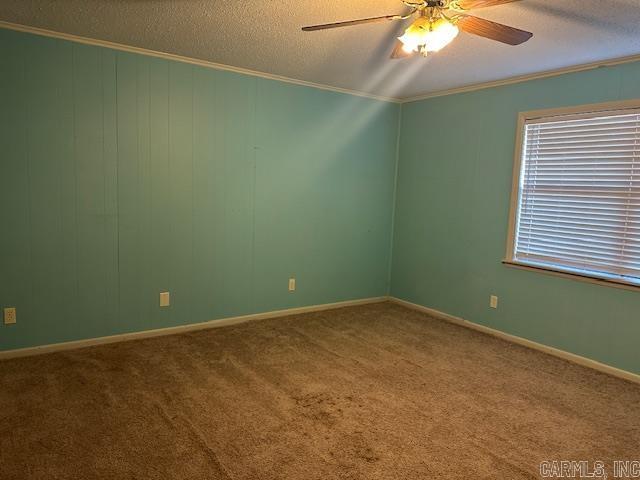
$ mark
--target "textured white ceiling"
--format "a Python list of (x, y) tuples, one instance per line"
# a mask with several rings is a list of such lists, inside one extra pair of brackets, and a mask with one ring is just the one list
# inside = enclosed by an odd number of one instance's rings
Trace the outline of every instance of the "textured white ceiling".
[(421, 57), (396, 61), (388, 58), (396, 36), (401, 33), (402, 24), (372, 24), (318, 32), (302, 32), (299, 28), (305, 25), (404, 12), (403, 4), (398, 0), (244, 0), (0, 0), (0, 20), (165, 52), (312, 82), (390, 97), (403, 98), (479, 83), (640, 53), (640, 0), (528, 0), (474, 11), (476, 15), (534, 32), (534, 38), (521, 46), (513, 47), (463, 33), (448, 47), (427, 59)]

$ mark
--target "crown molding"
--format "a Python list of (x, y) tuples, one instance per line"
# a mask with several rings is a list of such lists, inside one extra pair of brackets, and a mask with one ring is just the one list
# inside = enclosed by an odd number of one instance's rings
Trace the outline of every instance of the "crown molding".
[(174, 54), (135, 47), (108, 41), (89, 38), (0, 20), (0, 28), (28, 33), (121, 51), (149, 56), (225, 71), (303, 86), (391, 103), (404, 104), (444, 96), (451, 95), (502, 86), (578, 72), (636, 62), (640, 62), (640, 54), (621, 57), (529, 74), (493, 81), (474, 84), (403, 98), (389, 97), (296, 79), (287, 77), (193, 58)]
[(22, 32), (84, 44), (164, 59), (219, 70), (226, 71), (292, 84), (361, 97), (389, 103), (401, 103), (401, 99), (397, 98), (381, 96), (364, 92), (311, 82), (263, 72), (207, 61), (189, 57), (131, 46), (105, 40), (101, 40), (24, 25), (0, 20), (0, 28)]
[(512, 77), (500, 80), (475, 84), (433, 92), (411, 97), (402, 98), (400, 103), (404, 104), (443, 96), (451, 95), (519, 83), (538, 79), (542, 79), (572, 73), (586, 71), (599, 68), (608, 67), (629, 63), (640, 62), (640, 54), (633, 55), (583, 64), (524, 75)]

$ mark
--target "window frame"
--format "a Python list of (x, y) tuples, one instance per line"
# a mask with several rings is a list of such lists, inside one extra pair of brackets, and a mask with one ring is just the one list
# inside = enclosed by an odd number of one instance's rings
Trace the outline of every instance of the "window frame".
[(574, 116), (584, 115), (588, 117), (606, 112), (609, 113), (613, 112), (622, 113), (626, 110), (640, 109), (640, 99), (627, 100), (567, 107), (519, 112), (518, 115), (512, 181), (506, 249), (505, 255), (502, 263), (507, 266), (581, 281), (631, 290), (640, 291), (640, 283), (625, 280), (612, 275), (593, 273), (567, 267), (548, 265), (539, 265), (515, 259), (515, 250), (517, 223), (520, 199), (520, 181), (522, 173), (523, 159), (524, 137), (525, 128), (528, 121), (543, 119), (547, 120), (553, 117)]

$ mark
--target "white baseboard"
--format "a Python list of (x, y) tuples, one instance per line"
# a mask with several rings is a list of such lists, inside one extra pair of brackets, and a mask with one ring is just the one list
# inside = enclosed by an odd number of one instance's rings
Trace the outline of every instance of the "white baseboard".
[(485, 333), (504, 340), (546, 353), (571, 362), (580, 365), (636, 383), (640, 384), (640, 375), (613, 367), (588, 358), (567, 352), (478, 324), (434, 309), (393, 297), (382, 296), (368, 298), (266, 312), (226, 318), (198, 323), (108, 336), (4, 351), (0, 351), (0, 360), (38, 355), (62, 351), (73, 350), (93, 346), (182, 333), (193, 331), (215, 328), (238, 324), (250, 321), (281, 317), (299, 314), (388, 301), (425, 313), (433, 317)]
[(498, 338), (523, 346), (549, 354), (576, 364), (583, 366), (620, 378), (636, 383), (640, 384), (640, 375), (613, 367), (582, 356), (574, 354), (497, 330), (427, 307), (413, 303), (394, 297), (388, 297), (391, 302), (425, 313), (433, 317), (485, 333)]
[(383, 302), (388, 300), (388, 296), (383, 296), (302, 307), (232, 317), (185, 325), (115, 335), (61, 343), (3, 351), (0, 351), (0, 360), (37, 355), (82, 348), (93, 346), (134, 340), (182, 333), (199, 330), (215, 328), (238, 324), (250, 321), (281, 317), (311, 312), (315, 312), (352, 306)]

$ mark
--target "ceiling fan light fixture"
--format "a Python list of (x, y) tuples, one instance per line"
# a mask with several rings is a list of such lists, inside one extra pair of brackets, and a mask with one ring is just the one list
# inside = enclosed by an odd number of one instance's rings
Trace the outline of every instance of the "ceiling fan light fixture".
[(403, 48), (407, 53), (420, 50), (424, 55), (428, 52), (437, 52), (443, 48), (456, 38), (459, 32), (459, 28), (454, 24), (444, 17), (431, 22), (427, 17), (420, 17), (411, 25), (399, 39), (403, 44)]
[(403, 35), (397, 38), (403, 43), (403, 50), (408, 53), (414, 51), (416, 51), (425, 43), (427, 35), (429, 32), (429, 20), (425, 17), (419, 17), (406, 29)]
[(454, 24), (443, 18), (435, 22), (432, 29), (429, 33), (425, 43), (425, 47), (427, 51), (435, 52), (439, 51), (453, 41), (459, 33), (459, 28)]
[(416, 52), (425, 57), (431, 52), (438, 52), (454, 40), (461, 31), (513, 46), (524, 44), (533, 37), (533, 33), (472, 15), (467, 12), (478, 8), (495, 6), (520, 1), (518, 0), (400, 0), (410, 10), (400, 14), (379, 16), (302, 27), (303, 31), (325, 30), (358, 25), (415, 19), (397, 40), (390, 56), (391, 59), (410, 58)]

